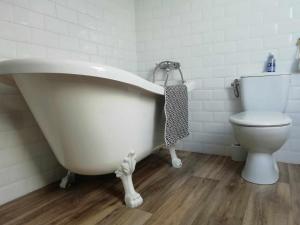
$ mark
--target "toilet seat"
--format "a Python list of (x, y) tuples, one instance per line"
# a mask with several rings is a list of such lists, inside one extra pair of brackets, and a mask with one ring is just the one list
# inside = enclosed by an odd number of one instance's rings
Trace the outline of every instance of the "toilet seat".
[(292, 119), (288, 116), (287, 115), (280, 112), (262, 111), (246, 111), (231, 116), (230, 119), (229, 119), (231, 123), (241, 126), (254, 127), (276, 127), (287, 126), (291, 124), (292, 123)]

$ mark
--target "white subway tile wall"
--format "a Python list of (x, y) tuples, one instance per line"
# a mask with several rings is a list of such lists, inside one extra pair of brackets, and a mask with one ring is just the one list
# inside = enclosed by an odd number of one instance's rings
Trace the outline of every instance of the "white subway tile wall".
[(114, 66), (131, 71), (135, 72), (136, 68), (135, 13), (133, 0), (113, 0), (115, 1), (103, 0), (99, 1), (95, 0), (70, 0), (66, 1), (52, 0), (2, 0), (0, 3), (0, 59), (16, 57), (27, 57), (32, 56), (36, 57), (63, 58), (93, 61)]
[[(13, 0), (0, 0), (0, 60), (18, 57), (37, 57), (74, 59), (97, 62), (114, 66), (136, 73), (136, 52), (135, 13), (134, 0)], [(64, 171), (55, 158), (19, 91), (7, 77), (0, 77), (0, 205), (41, 187), (61, 177)]]
[[(299, 62), (296, 58), (296, 41), (300, 36), (300, 2), (296, 0), (200, 0), (136, 0), (136, 22), (137, 44), (138, 73), (147, 79), (151, 79), (153, 67), (162, 60), (173, 60), (181, 62), (184, 75), (186, 79), (195, 82), (195, 89), (190, 95), (190, 136), (177, 146), (183, 149), (192, 151), (219, 154), (229, 154), (230, 145), (235, 142), (228, 119), (230, 115), (241, 110), (240, 102), (233, 95), (230, 85), (233, 79), (245, 74), (253, 74), (262, 72), (266, 58), (269, 52), (275, 53), (277, 60), (277, 72), (293, 72), (291, 90), (287, 110), (288, 114), (293, 118), (293, 127), (290, 138), (280, 151), (276, 154), (279, 160), (289, 162), (300, 163), (300, 74), (296, 74)], [(179, 78), (177, 74), (174, 79)]]

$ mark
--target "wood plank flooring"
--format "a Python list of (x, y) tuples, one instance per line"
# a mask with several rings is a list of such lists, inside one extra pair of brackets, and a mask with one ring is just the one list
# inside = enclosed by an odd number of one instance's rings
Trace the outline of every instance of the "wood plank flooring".
[(154, 224), (193, 225), (300, 225), (300, 165), (293, 165), (280, 163), (280, 181), (274, 185), (257, 185), (246, 182), (239, 175), (244, 164), (231, 161), (230, 157), (214, 156), (194, 153), (180, 152), (179, 156), (183, 159), (183, 167), (179, 169), (171, 168), (170, 163), (170, 158), (165, 149), (154, 153), (138, 164), (133, 178), (136, 189), (144, 199), (143, 205), (135, 209), (126, 208), (123, 202), (123, 190), (121, 182), (113, 174), (93, 177), (79, 176), (76, 183), (68, 190), (58, 189), (58, 183), (51, 184), (46, 187), (0, 207), (0, 225), (46, 225), (50, 224), (85, 225), (115, 225), (150, 225)]

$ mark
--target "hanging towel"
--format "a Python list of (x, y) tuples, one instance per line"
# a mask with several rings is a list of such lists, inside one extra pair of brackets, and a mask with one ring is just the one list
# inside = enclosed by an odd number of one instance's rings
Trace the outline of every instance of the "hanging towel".
[(188, 102), (187, 87), (183, 84), (178, 84), (180, 85), (165, 86), (165, 108), (164, 106), (166, 119), (165, 126), (165, 142), (167, 148), (175, 144), (179, 140), (189, 135), (188, 126)]

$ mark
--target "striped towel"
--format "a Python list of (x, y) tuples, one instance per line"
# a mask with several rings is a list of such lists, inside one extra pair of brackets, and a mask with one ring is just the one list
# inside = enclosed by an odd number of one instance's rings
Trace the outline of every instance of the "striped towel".
[(188, 126), (188, 102), (187, 87), (183, 84), (178, 85), (165, 86), (165, 108), (164, 106), (166, 119), (165, 126), (165, 142), (167, 148), (175, 144), (179, 140), (189, 135)]

